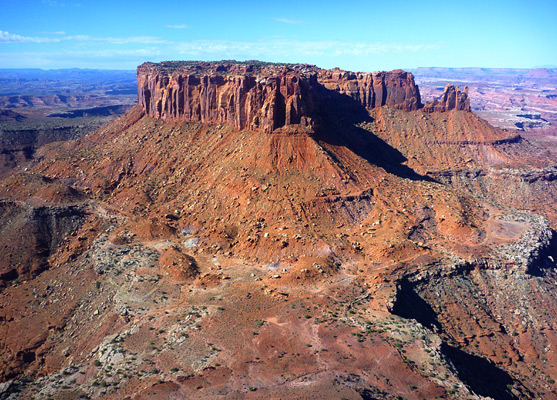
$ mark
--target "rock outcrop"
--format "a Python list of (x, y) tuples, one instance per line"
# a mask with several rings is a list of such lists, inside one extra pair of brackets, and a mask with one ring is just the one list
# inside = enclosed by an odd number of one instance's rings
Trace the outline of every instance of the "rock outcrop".
[(460, 88), (450, 84), (446, 86), (440, 99), (429, 102), (424, 106), (424, 111), (429, 112), (444, 112), (452, 110), (461, 110), (470, 112), (470, 104), (468, 96), (468, 88), (466, 85), (463, 92)]
[(318, 78), (319, 83), (328, 89), (336, 91), (349, 96), (353, 99), (361, 103), (362, 106), (369, 110), (380, 107), (384, 105), (407, 111), (416, 110), (421, 107), (419, 88), (415, 84), (413, 74), (400, 70), (396, 70), (388, 72), (360, 73), (354, 73), (337, 69), (320, 71)]
[(13, 201), (2, 199), (0, 203), (0, 231), (4, 240), (0, 245), (0, 289), (19, 277), (28, 278), (37, 275), (49, 267), (48, 257), (55, 252), (69, 235), (77, 230), (85, 218), (85, 211), (80, 206), (55, 207), (51, 206), (33, 207)]
[(149, 116), (167, 121), (181, 120), (219, 123), (231, 122), (239, 129), (261, 130), (269, 132), (286, 125), (298, 124), (304, 127), (312, 125), (309, 109), (312, 97), (310, 93), (317, 82), (314, 66), (298, 65), (293, 67), (269, 65), (194, 63), (183, 63), (177, 62), (156, 64), (146, 63), (138, 67), (138, 102)]
[(187, 62), (166, 62), (158, 64), (145, 63), (138, 67), (137, 75), (138, 87), (138, 102), (149, 116), (166, 121), (212, 122), (216, 123), (231, 122), (239, 129), (249, 129), (270, 132), (283, 126), (294, 125), (304, 128), (313, 128), (316, 106), (319, 97), (315, 94), (320, 90), (332, 90), (348, 96), (369, 110), (386, 105), (407, 111), (416, 110), (421, 107), (420, 95), (412, 74), (401, 70), (371, 73), (353, 73), (338, 69), (323, 70), (311, 65), (303, 64), (231, 63)]

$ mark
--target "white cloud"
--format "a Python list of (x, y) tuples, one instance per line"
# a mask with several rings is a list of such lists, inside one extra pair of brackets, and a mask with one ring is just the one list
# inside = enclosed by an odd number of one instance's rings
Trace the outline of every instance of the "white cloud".
[(0, 30), (0, 43), (41, 43), (54, 42), (58, 42), (62, 39), (58, 38), (32, 37), (15, 34)]
[(133, 50), (123, 49), (115, 49), (72, 51), (38, 52), (0, 52), (0, 64), (5, 68), (26, 68), (30, 67), (48, 68), (71, 68), (75, 67), (84, 68), (98, 68), (121, 69), (133, 70), (140, 64), (147, 60), (162, 58), (163, 54), (158, 48), (142, 48)]
[[(321, 41), (306, 41), (274, 37), (251, 41), (215, 40), (197, 40), (186, 42), (174, 42), (151, 36), (111, 37), (98, 37), (86, 35), (63, 35), (63, 32), (55, 32), (60, 35), (56, 37), (39, 37), (25, 36), (4, 31), (0, 31), (0, 43), (46, 43), (75, 42), (81, 45), (93, 44), (120, 45), (134, 44), (156, 46), (173, 54), (184, 56), (227, 58), (231, 57), (246, 58), (254, 58), (263, 57), (276, 59), (295, 56), (301, 58), (311, 56), (331, 56), (335, 57), (348, 56), (365, 56), (390, 53), (404, 53), (438, 49), (443, 46), (443, 42), (413, 44), (403, 43), (382, 43), (350, 42), (325, 40)], [(183, 25), (167, 25), (177, 27)]]
[(165, 25), (166, 28), (179, 29), (190, 29), (190, 26), (183, 24), (179, 24), (181, 25)]
[[(202, 60), (233, 59), (245, 60), (254, 59), (288, 62), (305, 62), (319, 64), (324, 67), (338, 65), (348, 69), (365, 68), (370, 59), (375, 59), (380, 64), (383, 55), (415, 59), (417, 53), (435, 50), (447, 45), (443, 42), (421, 43), (375, 43), (322, 40), (318, 41), (306, 41), (283, 37), (270, 37), (247, 41), (221, 40), (195, 40), (186, 42), (166, 40), (160, 38), (148, 36), (116, 37), (98, 37), (86, 35), (62, 35), (46, 37), (31, 37), (0, 31), (0, 48), (10, 48), (13, 53), (0, 53), (0, 65), (23, 66), (76, 66), (92, 68), (108, 66), (131, 69), (147, 60), (151, 61), (177, 59), (198, 59)], [(51, 43), (51, 48), (44, 47), (35, 53), (24, 53), (22, 45), (16, 53), (16, 46), (4, 45), (2, 43)], [(67, 44), (72, 46), (61, 46)]]
[(106, 44), (113, 44), (117, 45), (126, 44), (163, 44), (168, 42), (162, 39), (154, 37), (148, 36), (124, 37), (96, 37), (85, 35), (76, 35), (72, 36), (67, 36), (61, 39), (65, 40), (85, 42), (90, 42)]
[(300, 58), (312, 56), (366, 56), (389, 53), (417, 52), (427, 50), (437, 49), (441, 47), (440, 43), (409, 44), (399, 43), (356, 43), (337, 41), (304, 41), (281, 39), (273, 39), (252, 42), (217, 40), (218, 41), (201, 40), (176, 44), (177, 51), (183, 56), (226, 58), (230, 57), (247, 58), (270, 57), (274, 59), (296, 56)]
[(67, 51), (62, 53), (58, 53), (58, 55), (63, 55), (75, 57), (92, 58), (124, 58), (132, 56), (135, 57), (153, 57), (161, 55), (160, 49), (156, 48), (144, 48), (140, 49), (115, 49), (95, 50), (73, 51)]
[[(164, 44), (169, 42), (159, 38), (148, 36), (122, 37), (95, 37), (87, 35), (79, 35), (55, 37), (33, 37), (14, 34), (4, 31), (0, 31), (0, 43), (56, 43), (64, 41), (93, 42), (95, 43), (120, 45), (125, 44)], [(62, 35), (66, 33), (61, 31), (52, 33)]]
[(284, 18), (271, 18), (272, 20), (283, 23), (290, 24), (298, 24), (303, 22), (304, 21), (294, 19)]

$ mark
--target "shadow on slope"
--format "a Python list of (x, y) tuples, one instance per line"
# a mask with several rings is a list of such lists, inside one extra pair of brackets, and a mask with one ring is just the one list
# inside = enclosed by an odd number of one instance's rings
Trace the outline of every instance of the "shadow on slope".
[(404, 279), (400, 284), (396, 299), (391, 311), (394, 314), (407, 319), (414, 319), (424, 326), (436, 332), (442, 331), (442, 327), (437, 318), (437, 314), (430, 305), (413, 290), (413, 285)]
[[(511, 393), (509, 389), (514, 383), (513, 378), (506, 372), (487, 359), (471, 354), (442, 342), (440, 350), (452, 364), (459, 379), (467, 385), (476, 394), (498, 400), (509, 400), (519, 398)], [(396, 301), (392, 309), (393, 314), (410, 319), (414, 319), (424, 326), (437, 332), (442, 332), (443, 328), (434, 310), (414, 289), (413, 284), (407, 281), (402, 281), (399, 288)], [(519, 389), (524, 389), (521, 385)]]
[(546, 246), (542, 248), (537, 257), (528, 264), (527, 273), (533, 276), (542, 277), (546, 275), (547, 270), (555, 268), (554, 260), (557, 260), (557, 231), (553, 230), (552, 229), (551, 234), (552, 234)]
[(53, 113), (48, 115), (48, 117), (69, 118), (90, 117), (109, 116), (116, 115), (120, 115), (128, 111), (132, 107), (128, 105), (111, 105), (109, 106), (102, 106), (82, 109), (78, 109), (57, 113)]
[(441, 345), (441, 351), (451, 362), (455, 368), (459, 378), (473, 390), (476, 394), (496, 400), (508, 400), (519, 399), (514, 395), (508, 390), (513, 384), (513, 380), (511, 376), (488, 360), (465, 352), (457, 348), (450, 346), (443, 342)]
[(3, 240), (0, 244), (0, 290), (10, 282), (22, 277), (29, 278), (38, 275), (49, 267), (49, 257), (63, 244), (67, 237), (77, 230), (84, 220), (86, 213), (82, 207), (73, 205), (67, 206), (49, 206), (33, 207), (9, 200), (0, 200), (0, 236)]
[[(315, 136), (318, 141), (334, 146), (343, 146), (349, 149), (354, 153), (371, 163), (384, 169), (389, 173), (408, 179), (417, 180), (435, 181), (434, 179), (419, 174), (404, 164), (407, 160), (402, 153), (371, 132), (358, 126), (361, 123), (374, 121), (367, 110), (358, 102), (347, 95), (331, 90), (319, 85), (317, 89), (319, 101), (317, 105), (319, 119), (315, 128)], [(330, 154), (332, 158), (336, 158), (334, 154)]]

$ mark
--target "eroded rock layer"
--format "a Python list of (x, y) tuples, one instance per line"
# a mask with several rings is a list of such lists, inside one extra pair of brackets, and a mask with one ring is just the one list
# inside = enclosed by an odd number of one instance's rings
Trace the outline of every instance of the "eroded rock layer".
[(293, 124), (310, 125), (312, 121), (308, 118), (307, 103), (312, 86), (316, 85), (316, 76), (313, 70), (304, 66), (293, 69), (275, 67), (257, 74), (251, 66), (234, 64), (219, 65), (204, 63), (182, 65), (171, 62), (173, 68), (167, 69), (155, 64), (145, 63), (138, 68), (138, 101), (149, 116), (168, 121), (178, 120), (208, 122), (232, 122), (238, 129), (261, 129), (268, 132), (285, 125)]
[(269, 132), (284, 126), (293, 125), (309, 128), (313, 127), (318, 90), (332, 90), (348, 96), (369, 110), (386, 105), (408, 111), (421, 108), (420, 95), (412, 74), (399, 70), (389, 72), (355, 73), (337, 69), (323, 70), (311, 65), (301, 64), (290, 65), (268, 64), (251, 65), (238, 63), (167, 62), (158, 64), (146, 63), (138, 67), (138, 102), (149, 116), (167, 121), (214, 122), (232, 122), (236, 128), (258, 130)]
[(429, 102), (424, 106), (424, 111), (429, 112), (444, 112), (453, 110), (471, 111), (468, 95), (468, 88), (466, 85), (463, 91), (453, 85), (447, 85), (440, 99)]
[(347, 95), (358, 102), (368, 110), (380, 107), (385, 105), (407, 111), (416, 110), (421, 107), (420, 94), (412, 74), (401, 70), (396, 70), (388, 72), (360, 73), (356, 73), (334, 69), (320, 71), (318, 81), (327, 89), (336, 91)]

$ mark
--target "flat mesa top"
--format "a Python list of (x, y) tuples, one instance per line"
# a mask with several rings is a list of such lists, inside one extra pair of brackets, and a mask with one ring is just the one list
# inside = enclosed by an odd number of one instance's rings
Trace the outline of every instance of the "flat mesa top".
[(228, 60), (220, 61), (165, 61), (158, 63), (146, 62), (137, 67), (138, 74), (145, 74), (180, 75), (185, 74), (197, 76), (211, 75), (230, 76), (242, 75), (246, 76), (265, 77), (281, 75), (294, 74), (306, 77), (316, 75), (321, 79), (356, 79), (364, 76), (384, 74), (404, 75), (413, 78), (412, 74), (400, 69), (389, 71), (367, 72), (358, 72), (346, 71), (339, 68), (327, 69), (323, 69), (311, 64), (296, 63), (278, 63), (266, 62), (255, 60), (242, 61)]
[(166, 74), (178, 73), (199, 74), (211, 74), (216, 73), (222, 75), (235, 74), (258, 75), (275, 74), (278, 72), (288, 72), (293, 71), (304, 74), (318, 73), (321, 69), (314, 65), (306, 64), (273, 63), (254, 60), (245, 61), (225, 60), (220, 61), (165, 61), (158, 63), (146, 62), (138, 67), (138, 72), (160, 72)]

